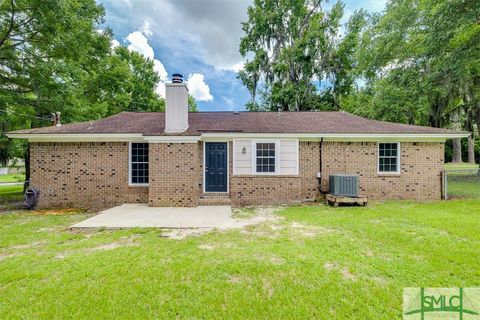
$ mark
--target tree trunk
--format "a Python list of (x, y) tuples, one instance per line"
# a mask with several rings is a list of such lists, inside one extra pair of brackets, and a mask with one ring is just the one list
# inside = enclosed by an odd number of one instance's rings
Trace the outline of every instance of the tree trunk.
[(453, 147), (452, 162), (457, 163), (463, 162), (462, 161), (462, 154), (461, 143), (461, 139), (457, 138), (459, 139), (453, 139)]
[(468, 138), (468, 163), (473, 164), (475, 164), (475, 152), (474, 154), (475, 140), (473, 132)]
[[(470, 103), (466, 105), (467, 107), (465, 111), (467, 113), (467, 117), (465, 122), (465, 126), (464, 130), (472, 133), (468, 136), (468, 138), (467, 145), (468, 163), (473, 164), (475, 164), (475, 157), (474, 150), (475, 146), (474, 129), (474, 113), (472, 109), (468, 107), (472, 105)], [(471, 100), (468, 95), (467, 95), (465, 99), (467, 101), (471, 101)]]

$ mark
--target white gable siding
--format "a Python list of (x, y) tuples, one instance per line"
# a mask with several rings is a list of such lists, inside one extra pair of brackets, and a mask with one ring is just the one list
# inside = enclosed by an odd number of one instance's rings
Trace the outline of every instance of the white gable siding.
[[(248, 175), (252, 173), (252, 144), (251, 140), (233, 140), (233, 173), (235, 175)], [(246, 154), (241, 153), (243, 148), (245, 148)]]
[(298, 140), (280, 140), (280, 174), (285, 175), (298, 175)]
[[(233, 140), (233, 175), (249, 175), (253, 174), (260, 175), (263, 173), (256, 173), (254, 164), (256, 163), (255, 154), (255, 146), (257, 142), (261, 142), (265, 140), (256, 140), (247, 139), (243, 140)], [(277, 152), (278, 157), (276, 162), (277, 168), (277, 172), (274, 174), (281, 175), (298, 175), (298, 153), (299, 151), (298, 140), (294, 139), (288, 140), (268, 140), (271, 142), (275, 141), (278, 149)], [(245, 147), (245, 153), (242, 152)]]

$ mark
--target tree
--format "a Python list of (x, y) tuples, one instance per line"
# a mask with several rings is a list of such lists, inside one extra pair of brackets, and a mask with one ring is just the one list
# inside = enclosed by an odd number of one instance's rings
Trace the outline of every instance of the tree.
[[(426, 124), (437, 127), (456, 127), (471, 131), (473, 126), (472, 120), (479, 124), (475, 117), (478, 106), (480, 70), (478, 63), (480, 59), (480, 27), (477, 20), (480, 15), (480, 5), (479, 1), (461, 0), (398, 0), (389, 2), (384, 13), (371, 15), (368, 27), (361, 38), (361, 43), (357, 52), (361, 74), (367, 81), (362, 91), (371, 95), (368, 113), (381, 117), (391, 116), (399, 121), (411, 123)], [(457, 160), (461, 154), (461, 143), (457, 140), (454, 144)], [(350, 107), (354, 106), (350, 99), (346, 99)], [(474, 143), (473, 139), (468, 145), (472, 150)], [(382, 109), (388, 112), (379, 114)], [(359, 112), (366, 112), (363, 107)]]
[(62, 122), (97, 119), (125, 110), (136, 111), (158, 111), (164, 109), (164, 101), (155, 91), (159, 78), (154, 70), (152, 61), (123, 47), (113, 50), (111, 46), (112, 34), (110, 30), (98, 31), (99, 24), (103, 22), (104, 9), (93, 0), (60, 1), (56, 0), (2, 0), (0, 4), (0, 122), (2, 128), (0, 143), (0, 162), (25, 153), (28, 168), (28, 152), (25, 145), (18, 147), (18, 144), (7, 139), (3, 135), (5, 131), (42, 126), (49, 122), (47, 117), (53, 112), (62, 111)]
[(189, 95), (188, 98), (188, 108), (189, 112), (198, 112), (198, 108), (197, 103), (195, 99), (192, 95)]
[(333, 38), (334, 49), (330, 51), (333, 57), (325, 60), (325, 67), (320, 70), (325, 74), (319, 73), (319, 78), (325, 77), (331, 85), (326, 88), (324, 95), (327, 94), (330, 98), (330, 102), (331, 110), (339, 110), (341, 98), (352, 93), (356, 81), (358, 77), (357, 70), (357, 64), (356, 53), (360, 37), (367, 22), (366, 20), (367, 14), (365, 10), (358, 10), (352, 15), (346, 25), (345, 35), (342, 37), (337, 36)]
[[(263, 0), (255, 0), (253, 5), (248, 8), (248, 21), (242, 24), (245, 35), (241, 40), (240, 47), (240, 53), (248, 59), (243, 70), (239, 74), (239, 78), (248, 89), (251, 95), (251, 100), (247, 106), (251, 110), (265, 109), (274, 110), (280, 109), (287, 110), (306, 110), (311, 109), (310, 104), (316, 100), (317, 88), (314, 81), (316, 77), (324, 77), (328, 66), (333, 55), (334, 41), (337, 36), (343, 11), (343, 4), (339, 2), (335, 3), (329, 12), (323, 9), (321, 0), (289, 0), (285, 1)], [(257, 105), (257, 93), (259, 86), (262, 98), (261, 105)]]

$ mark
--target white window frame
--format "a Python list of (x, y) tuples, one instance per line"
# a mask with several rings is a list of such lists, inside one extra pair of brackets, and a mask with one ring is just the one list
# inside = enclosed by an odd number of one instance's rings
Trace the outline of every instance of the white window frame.
[[(143, 142), (129, 142), (128, 162), (128, 176), (129, 182), (128, 180), (128, 185), (132, 187), (142, 187), (149, 186), (149, 183), (133, 183), (132, 180), (132, 144), (135, 143), (145, 143)], [(150, 167), (149, 169), (149, 174), (150, 176)], [(149, 158), (149, 163), (150, 161), (150, 156)], [(150, 177), (149, 176), (149, 181), (150, 181)]]
[[(278, 175), (280, 172), (280, 140), (252, 140), (252, 174), (255, 175)], [(257, 155), (257, 143), (273, 143), (275, 146), (275, 172), (257, 172), (257, 167), (256, 162), (257, 158), (256, 153)]]
[[(380, 175), (399, 175), (401, 172), (400, 164), (401, 164), (400, 160), (401, 156), (401, 143), (399, 142), (382, 141), (377, 143), (377, 174)], [(397, 144), (397, 159), (396, 163), (397, 167), (397, 171), (380, 171), (380, 144)]]

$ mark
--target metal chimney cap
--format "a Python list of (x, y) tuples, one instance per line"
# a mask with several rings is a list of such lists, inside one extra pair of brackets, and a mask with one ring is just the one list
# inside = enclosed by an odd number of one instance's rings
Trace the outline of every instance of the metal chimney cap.
[(172, 74), (172, 83), (183, 83), (183, 76), (182, 74), (174, 73), (176, 74)]

